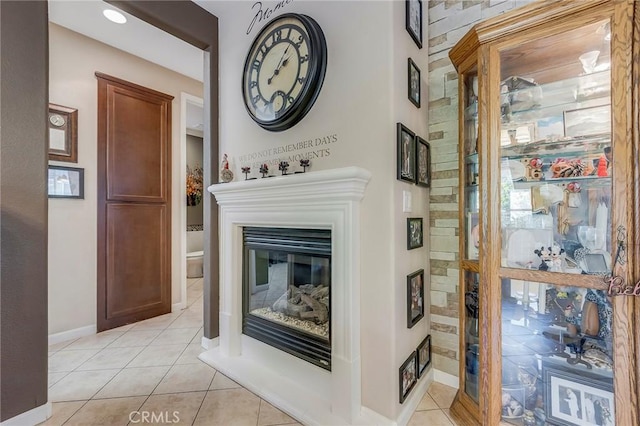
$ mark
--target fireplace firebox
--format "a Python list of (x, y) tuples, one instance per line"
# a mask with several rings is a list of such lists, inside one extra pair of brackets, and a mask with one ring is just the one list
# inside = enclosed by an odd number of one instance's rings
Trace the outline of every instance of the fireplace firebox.
[(330, 308), (331, 286), (331, 230), (317, 229), (243, 227), (244, 251), (243, 256), (243, 333), (327, 370), (331, 370), (331, 312)]

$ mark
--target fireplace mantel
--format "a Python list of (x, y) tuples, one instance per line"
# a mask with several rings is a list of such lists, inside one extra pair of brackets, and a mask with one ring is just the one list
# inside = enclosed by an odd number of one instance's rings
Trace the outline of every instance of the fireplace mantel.
[[(219, 346), (202, 354), (200, 358), (259, 396), (308, 425), (345, 424), (384, 424), (390, 421), (361, 405), (360, 310), (360, 203), (371, 175), (369, 171), (356, 167), (335, 169), (212, 185), (208, 189), (215, 197), (220, 207), (220, 327)], [(330, 229), (332, 233), (331, 312), (332, 371), (330, 372), (242, 334), (242, 229), (246, 226), (259, 226), (316, 229)]]

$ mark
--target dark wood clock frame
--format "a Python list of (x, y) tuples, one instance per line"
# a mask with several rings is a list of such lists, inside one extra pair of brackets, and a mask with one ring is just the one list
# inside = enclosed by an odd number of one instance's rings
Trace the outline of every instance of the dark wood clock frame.
[[(77, 129), (78, 125), (77, 121), (78, 111), (76, 109), (54, 104), (49, 104), (48, 120), (49, 140), (52, 134), (52, 130), (60, 130), (64, 131), (64, 149), (52, 148), (49, 141), (48, 156), (49, 160), (76, 163), (78, 162), (78, 144)], [(65, 119), (65, 123), (61, 126), (55, 126), (49, 119), (54, 114), (62, 115)]]

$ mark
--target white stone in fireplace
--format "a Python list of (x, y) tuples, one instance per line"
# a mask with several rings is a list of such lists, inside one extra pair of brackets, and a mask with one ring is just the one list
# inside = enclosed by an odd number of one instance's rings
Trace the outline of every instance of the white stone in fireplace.
[[(371, 175), (368, 171), (354, 166), (292, 175), (212, 185), (207, 189), (215, 196), (220, 208), (220, 325), (219, 346), (202, 354), (199, 358), (232, 379), (307, 425), (366, 424), (382, 424), (390, 421), (361, 406), (360, 309), (360, 204)], [(242, 260), (243, 238), (242, 231), (245, 226), (318, 229), (332, 230), (331, 320), (331, 372), (242, 334)]]

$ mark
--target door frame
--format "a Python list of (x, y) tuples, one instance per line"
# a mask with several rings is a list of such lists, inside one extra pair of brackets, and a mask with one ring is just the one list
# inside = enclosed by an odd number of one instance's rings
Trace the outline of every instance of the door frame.
[[(191, 104), (203, 108), (204, 115), (204, 99), (198, 97), (181, 91), (180, 98), (180, 154), (178, 159), (180, 166), (180, 192), (178, 198), (178, 205), (173, 207), (173, 211), (177, 212), (181, 228), (180, 245), (180, 261), (178, 269), (180, 278), (181, 302), (177, 304), (172, 304), (172, 311), (178, 309), (184, 309), (188, 307), (187, 302), (187, 268), (186, 264), (187, 248), (186, 226), (187, 222), (187, 207), (185, 202), (186, 196), (186, 160), (187, 156), (186, 152), (187, 136), (187, 104)], [(208, 251), (205, 245), (203, 258), (207, 256)], [(206, 188), (203, 188), (203, 199), (205, 196)], [(205, 143), (203, 137), (203, 144)]]
[[(193, 2), (177, 0), (155, 1), (105, 0), (104, 1), (204, 51), (204, 128), (203, 151), (204, 187), (215, 182), (219, 172), (219, 86), (218, 79), (219, 59), (218, 55), (219, 35), (218, 18)], [(219, 247), (218, 208), (214, 197), (204, 195), (203, 200), (203, 224), (206, 231), (204, 237), (203, 283), (204, 307), (203, 313), (204, 329), (203, 343), (219, 336)], [(186, 275), (186, 251), (184, 257)]]

